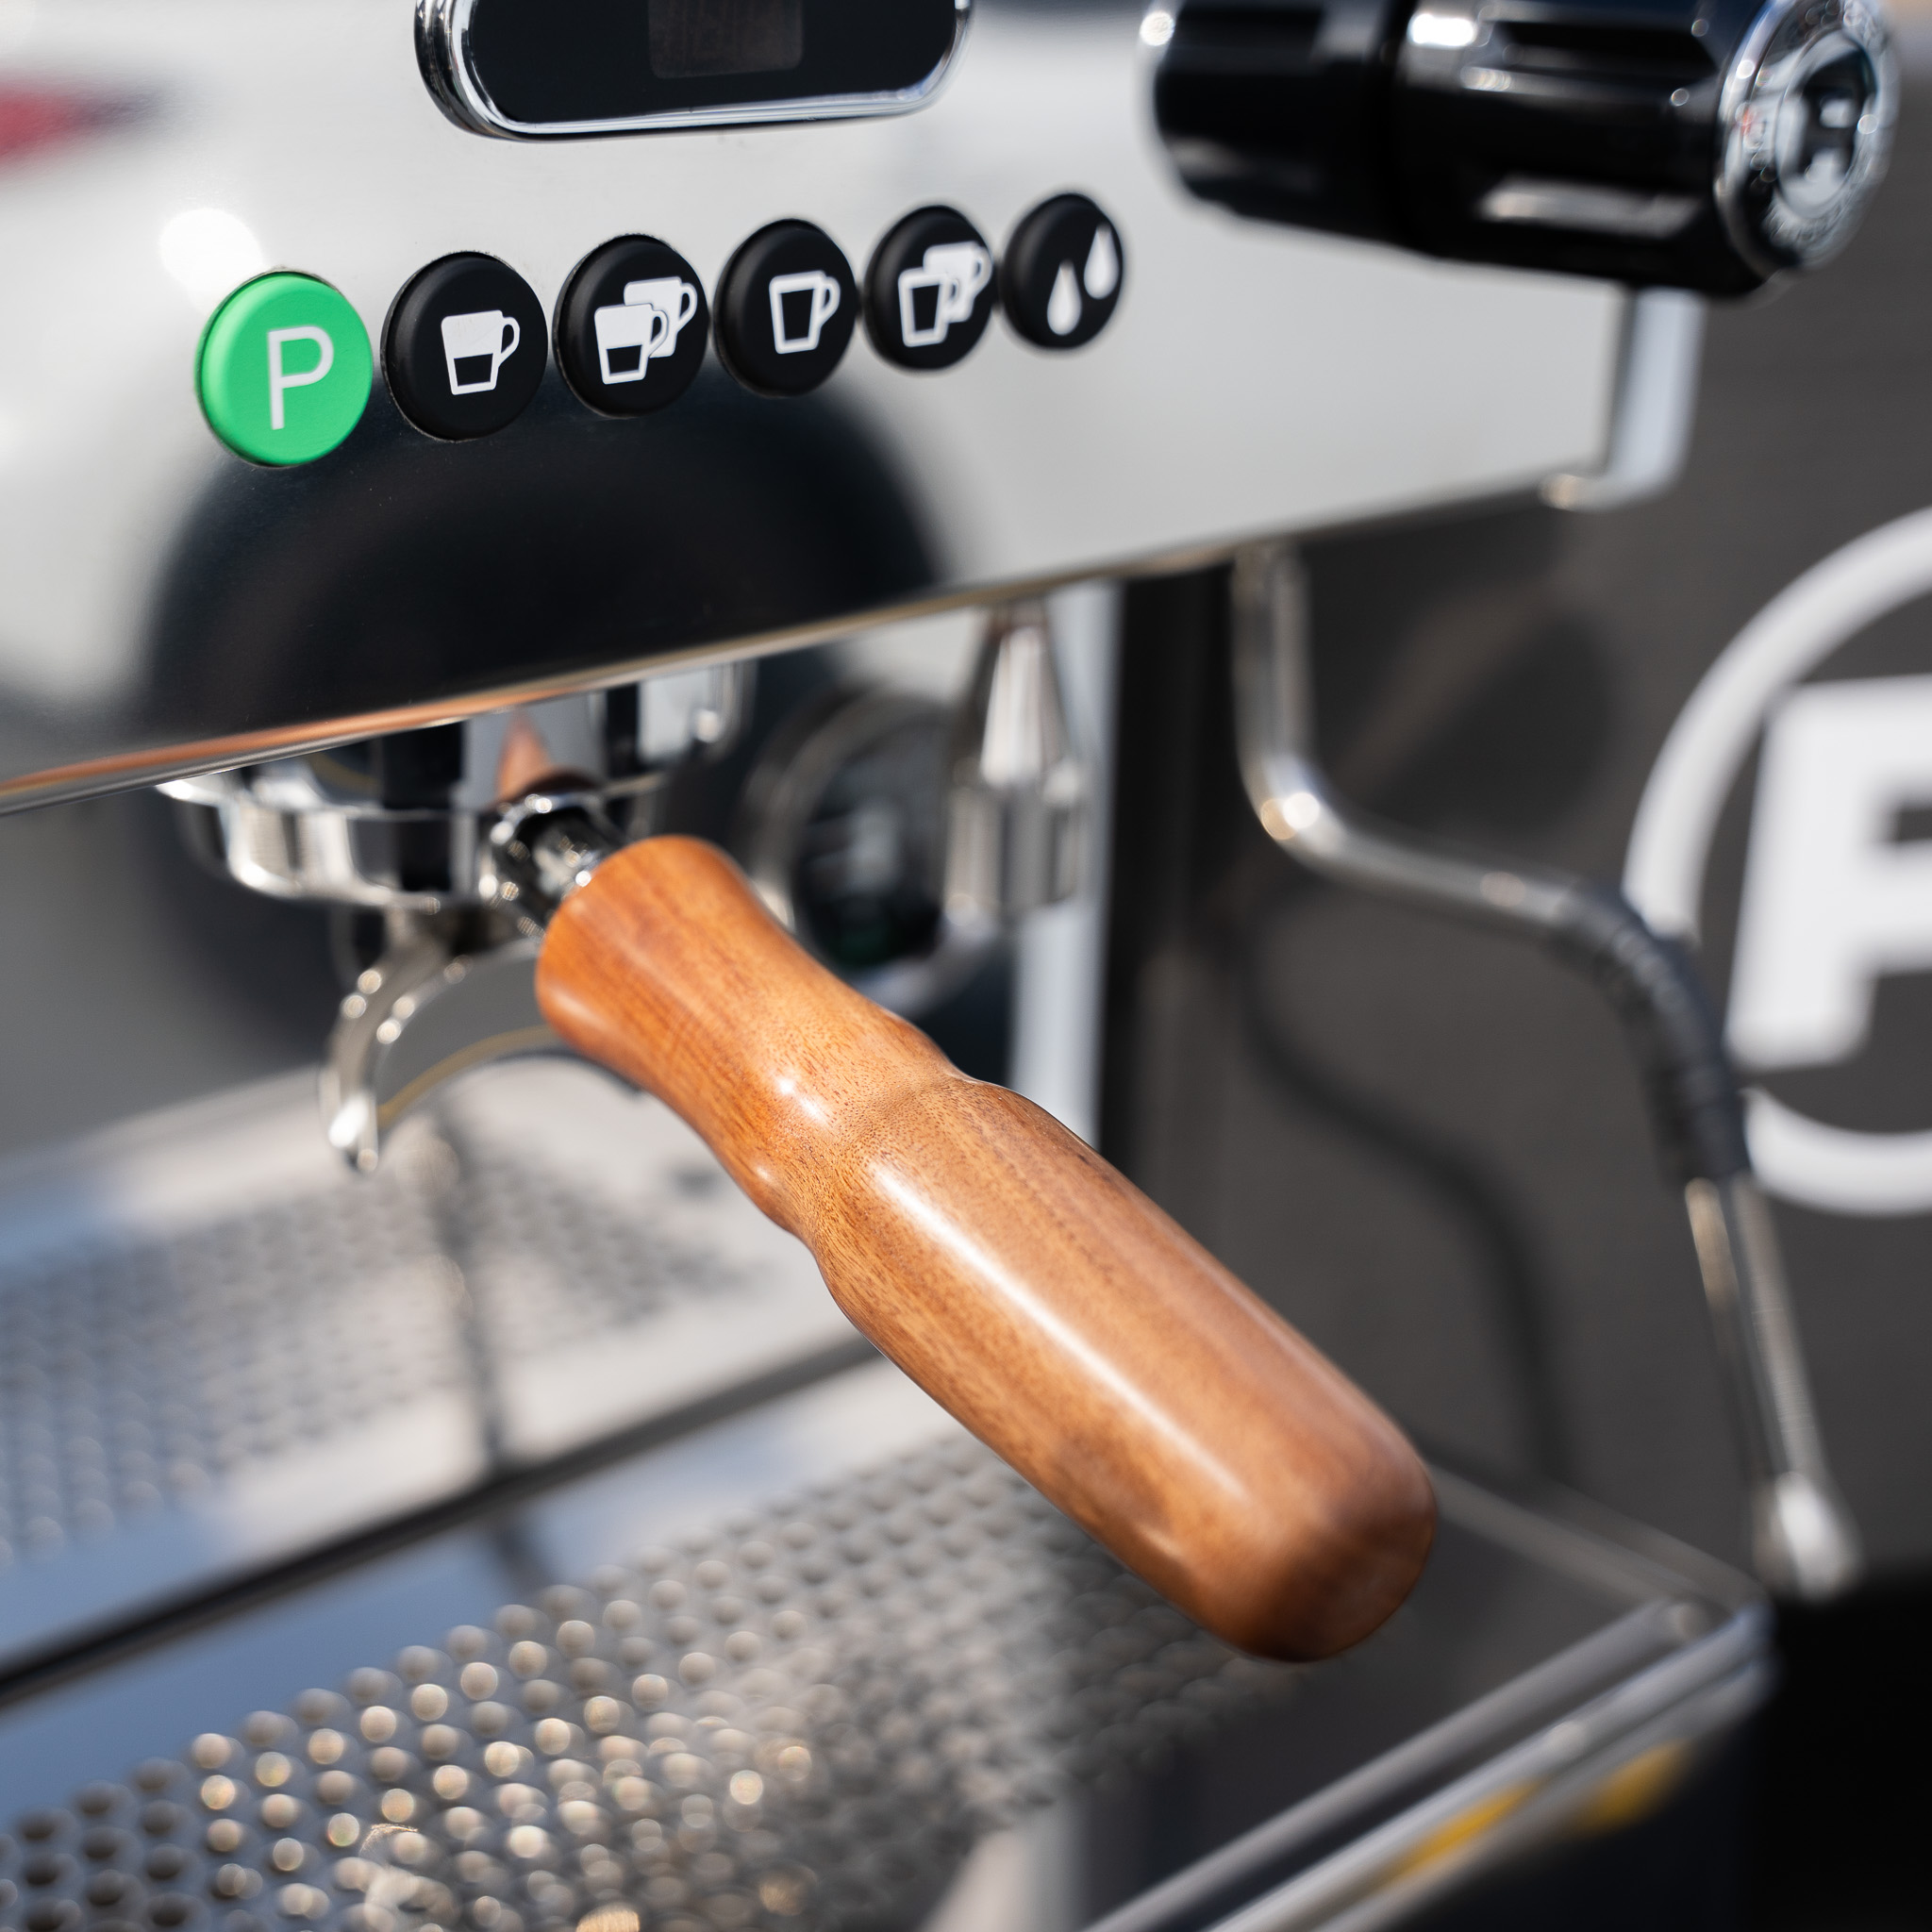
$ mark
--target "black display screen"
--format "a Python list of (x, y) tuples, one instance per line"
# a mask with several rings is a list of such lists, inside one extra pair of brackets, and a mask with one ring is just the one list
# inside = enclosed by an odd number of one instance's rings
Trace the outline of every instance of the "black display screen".
[(804, 51), (804, 0), (646, 0), (650, 67), (658, 80), (743, 76), (791, 71), (800, 65)]
[(476, 0), (468, 21), (465, 55), (471, 76), (504, 120), (526, 129), (647, 120), (658, 116), (745, 110), (778, 116), (793, 102), (804, 113), (815, 103), (903, 95), (920, 90), (945, 64), (965, 16), (954, 0)]

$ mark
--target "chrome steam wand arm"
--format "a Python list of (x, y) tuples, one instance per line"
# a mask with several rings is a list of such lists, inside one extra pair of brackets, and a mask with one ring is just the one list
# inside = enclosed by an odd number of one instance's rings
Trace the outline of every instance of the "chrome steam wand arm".
[(1580, 875), (1452, 846), (1357, 814), (1335, 796), (1314, 750), (1303, 574), (1291, 545), (1253, 545), (1238, 556), (1232, 580), (1236, 730), (1245, 788), (1265, 830), (1290, 857), (1326, 878), (1539, 943), (1591, 981), (1620, 1015), (1639, 1063), (1659, 1155), (1683, 1192), (1750, 1487), (1752, 1555), (1760, 1578), (1779, 1595), (1823, 1601), (1851, 1587), (1862, 1571), (1857, 1532), (1828, 1474), (1771, 1215), (1752, 1174), (1740, 1097), (1717, 1017), (1687, 951), (1655, 932), (1618, 890)]

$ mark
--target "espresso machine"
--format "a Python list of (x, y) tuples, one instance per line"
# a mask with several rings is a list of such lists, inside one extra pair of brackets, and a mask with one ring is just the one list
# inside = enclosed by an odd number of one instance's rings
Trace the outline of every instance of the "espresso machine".
[[(1700, 306), (1828, 265), (1883, 176), (1900, 86), (1885, 19), (1864, 0), (1753, 5), (708, 0), (191, 5), (25, 10), (6, 25), (1, 221), (21, 297), (0, 316), (0, 804), (122, 866), (150, 1008), (22, 1025), (23, 1058), (110, 1070), (86, 1132), (8, 1157), (0, 1225), (14, 1338), (0, 1593), (0, 1927), (647, 1932), (747, 1927), (1228, 1929), (1725, 1912), (1754, 1718), (1774, 1681), (1767, 1596), (1822, 1602), (1859, 1574), (1858, 1536), (1832, 1481), (1731, 1070), (1692, 959), (1608, 887), (1502, 854), (1439, 847), (1355, 811), (1321, 765), (1301, 547), (1311, 536), (1525, 496), (1580, 508), (1641, 497), (1674, 474), (1694, 392)], [(1531, 941), (1582, 974), (1625, 1023), (1667, 1174), (1683, 1198), (1749, 1479), (1752, 1577), (1576, 1499), (1424, 1464), (1391, 1417), (1104, 1157), (1117, 918), (1138, 891), (1120, 641), (1177, 583), (1208, 588), (1228, 638), (1235, 760), (1274, 863)], [(223, 1041), (233, 1073), (159, 1106), (111, 1076), (119, 1026)]]

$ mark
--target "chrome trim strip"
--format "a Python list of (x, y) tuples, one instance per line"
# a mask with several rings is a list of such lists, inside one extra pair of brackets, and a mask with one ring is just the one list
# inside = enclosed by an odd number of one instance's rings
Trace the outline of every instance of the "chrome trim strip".
[[(1689, 1745), (1740, 1722), (1764, 1702), (1774, 1686), (1775, 1669), (1762, 1654), (1720, 1676), (1707, 1676), (1672, 1695), (1682, 1674), (1661, 1664), (1596, 1707), (1562, 1722), (1212, 1926), (1211, 1932), (1362, 1932), (1407, 1919), (1425, 1904), (1556, 1832), (1583, 1809), (1607, 1777), (1652, 1750)], [(1719, 1646), (1722, 1632), (1696, 1648)], [(1483, 1819), (1495, 1807), (1494, 1823)]]
[[(816, 621), (650, 653), (581, 671), (492, 685), (479, 691), (256, 731), (185, 741), (46, 767), (0, 781), (0, 814), (173, 781), (280, 758), (303, 756), (374, 736), (458, 722), (489, 712), (615, 687), (664, 673), (727, 661), (762, 658), (859, 635), (878, 626), (1045, 594), (1074, 584), (1200, 569), (1225, 560), (1257, 537), (1252, 533), (1227, 540), (1186, 545), (1149, 556), (1115, 558), (1064, 572), (960, 586)], [(1338, 521), (1336, 530), (1357, 526)]]
[[(1452, 1782), (1418, 1797), (1387, 1822), (1215, 1922), (1211, 1932), (1287, 1932), (1340, 1909), (1383, 1916), (1387, 1905), (1412, 1906), (1417, 1885), (1462, 1875), (1469, 1867), (1460, 1858), (1425, 1873), (1416, 1853), (1446, 1825), (1498, 1793), (1533, 1779), (1536, 1788), (1509, 1821), (1508, 1844), (1553, 1809), (1560, 1817), (1611, 1759), (1627, 1759), (1667, 1734), (1690, 1740), (1742, 1716), (1771, 1689), (1771, 1618), (1763, 1600), (1741, 1575), (1689, 1549), (1685, 1574), (1671, 1566), (1672, 1548), (1634, 1551), (1560, 1518), (1543, 1517), (1433, 1466), (1430, 1472), (1444, 1520), (1602, 1590), (1643, 1598), (1629, 1612), (1158, 1885), (1091, 1925), (1087, 1932), (1156, 1932), (1257, 1871), (1465, 1760), (1544, 1713), (1537, 1728)], [(1730, 1613), (1703, 1636), (1686, 1642), (1666, 1622), (1688, 1597)], [(1491, 1833), (1498, 1851), (1506, 1846), (1502, 1824)], [(1634, 1673), (1607, 1690), (1598, 1688), (1622, 1672)]]

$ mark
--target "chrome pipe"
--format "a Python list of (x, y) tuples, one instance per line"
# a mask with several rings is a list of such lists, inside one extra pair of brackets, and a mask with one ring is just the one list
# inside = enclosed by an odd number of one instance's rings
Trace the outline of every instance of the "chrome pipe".
[(1236, 732), (1244, 787), (1264, 829), (1294, 860), (1332, 881), (1540, 943), (1591, 980), (1621, 1015), (1641, 1067), (1660, 1157), (1681, 1185), (1749, 1486), (1753, 1563), (1760, 1578), (1776, 1595), (1817, 1603), (1843, 1593), (1863, 1573), (1857, 1532), (1828, 1471), (1774, 1224), (1751, 1172), (1740, 1090), (1723, 1043), (1721, 1024), (1686, 950), (1654, 932), (1620, 892), (1579, 874), (1453, 846), (1360, 814), (1337, 798), (1317, 756), (1307, 661), (1305, 580), (1294, 547), (1277, 541), (1239, 552), (1231, 575)]

